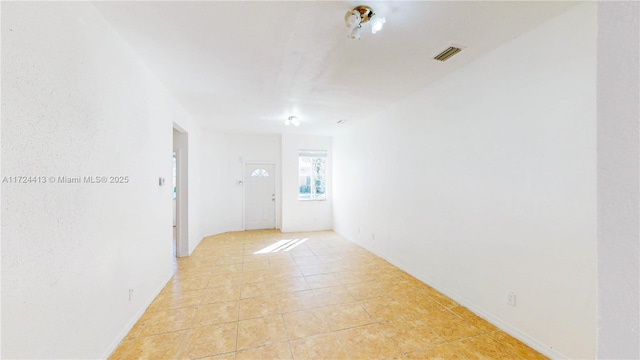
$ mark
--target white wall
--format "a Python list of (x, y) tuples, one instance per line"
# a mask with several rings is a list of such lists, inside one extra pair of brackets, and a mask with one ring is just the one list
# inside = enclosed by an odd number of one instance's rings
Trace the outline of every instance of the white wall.
[[(308, 136), (289, 134), (282, 134), (282, 232), (315, 231), (332, 229), (333, 225), (332, 212), (333, 207), (332, 178), (332, 141), (331, 137), (315, 136)], [(298, 200), (299, 186), (299, 162), (298, 155), (300, 149), (328, 150), (326, 181), (326, 200), (318, 201), (306, 201)]]
[(229, 231), (243, 231), (243, 198), (242, 185), (237, 182), (243, 179), (243, 162), (257, 161), (274, 162), (276, 166), (276, 217), (277, 227), (280, 228), (281, 221), (280, 184), (280, 154), (281, 140), (279, 135), (228, 134), (206, 131), (206, 149), (202, 166), (203, 172), (200, 180), (203, 193), (201, 208), (204, 234), (207, 236)]
[[(592, 359), (595, 355), (596, 318), (596, 3), (586, 3), (578, 6), (501, 47), (462, 69), (421, 90), (377, 115), (349, 125), (349, 130), (334, 139), (334, 225), (338, 232), (379, 254), (525, 341), (550, 355)], [(517, 292), (517, 307), (505, 304), (508, 289)]]
[(638, 101), (640, 95), (640, 5), (637, 1), (620, 2), (601, 2), (598, 11), (598, 192), (598, 339), (598, 359), (640, 359), (640, 206), (640, 145), (640, 106)]
[[(192, 135), (189, 140), (192, 179), (199, 176), (198, 128), (89, 3), (8, 3), (4, 2), (2, 10), (2, 175), (75, 176), (129, 176), (128, 184), (2, 184), (2, 358), (104, 358), (112, 351), (172, 273), (171, 185), (158, 186), (158, 177), (164, 177), (170, 185), (173, 122), (178, 123)], [(190, 228), (194, 248), (203, 232), (199, 229), (198, 202), (189, 214), (194, 221)], [(201, 196), (194, 183), (189, 195), (196, 199)], [(129, 287), (134, 289), (133, 301), (128, 301)]]

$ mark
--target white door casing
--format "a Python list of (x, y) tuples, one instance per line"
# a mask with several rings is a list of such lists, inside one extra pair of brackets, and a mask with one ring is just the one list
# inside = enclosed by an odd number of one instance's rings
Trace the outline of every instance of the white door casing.
[(244, 220), (245, 230), (268, 229), (272, 229), (276, 228), (276, 218), (275, 214), (276, 206), (276, 177), (275, 164), (261, 163), (244, 163)]

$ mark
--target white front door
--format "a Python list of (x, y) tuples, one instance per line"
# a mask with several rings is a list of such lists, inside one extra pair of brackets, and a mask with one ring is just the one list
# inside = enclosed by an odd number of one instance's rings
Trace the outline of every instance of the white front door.
[(275, 164), (245, 164), (244, 173), (245, 197), (244, 211), (245, 217), (245, 230), (266, 229), (272, 229), (276, 228), (275, 213), (276, 196), (275, 189)]

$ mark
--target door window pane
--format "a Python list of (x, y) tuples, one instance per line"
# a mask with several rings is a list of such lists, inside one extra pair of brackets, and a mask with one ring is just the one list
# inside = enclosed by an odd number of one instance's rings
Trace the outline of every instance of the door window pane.
[(268, 177), (269, 175), (268, 171), (267, 171), (264, 169), (255, 169), (251, 174), (252, 177)]

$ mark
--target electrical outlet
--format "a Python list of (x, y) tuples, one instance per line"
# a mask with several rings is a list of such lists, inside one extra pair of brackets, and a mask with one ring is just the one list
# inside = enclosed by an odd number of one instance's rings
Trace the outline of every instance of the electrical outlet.
[(512, 306), (515, 307), (516, 305), (516, 296), (515, 292), (511, 291), (507, 291), (507, 304)]
[(375, 233), (372, 233), (371, 235), (371, 239), (374, 240), (375, 240)]
[(361, 229), (362, 228), (358, 227), (358, 234), (361, 234)]
[(131, 302), (133, 299), (133, 288), (130, 288), (129, 291), (129, 301)]

